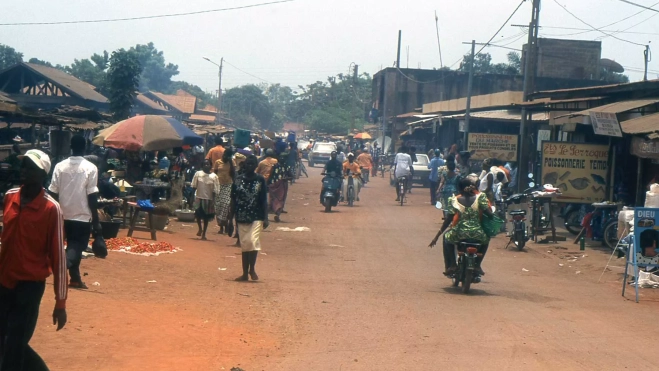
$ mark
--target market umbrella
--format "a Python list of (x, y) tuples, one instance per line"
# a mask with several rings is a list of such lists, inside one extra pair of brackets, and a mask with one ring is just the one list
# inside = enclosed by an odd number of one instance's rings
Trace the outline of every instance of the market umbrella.
[(365, 140), (372, 139), (372, 137), (367, 133), (365, 131), (354, 136), (354, 139), (360, 139)]
[(108, 128), (103, 130), (94, 138), (93, 143), (97, 145), (102, 146), (133, 151), (151, 151), (164, 150), (185, 145), (202, 145), (205, 140), (174, 118), (164, 116), (150, 115), (142, 115), (133, 117), (122, 121)]

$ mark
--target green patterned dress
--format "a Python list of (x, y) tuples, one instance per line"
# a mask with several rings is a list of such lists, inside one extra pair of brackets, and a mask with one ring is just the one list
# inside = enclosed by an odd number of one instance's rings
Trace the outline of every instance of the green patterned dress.
[(458, 202), (457, 197), (450, 197), (448, 203), (448, 213), (452, 215), (459, 215), (459, 222), (446, 233), (446, 241), (456, 244), (462, 241), (471, 241), (482, 244), (489, 244), (489, 238), (485, 233), (481, 224), (481, 212), (485, 210), (489, 207), (487, 196), (481, 192), (470, 207), (466, 207)]

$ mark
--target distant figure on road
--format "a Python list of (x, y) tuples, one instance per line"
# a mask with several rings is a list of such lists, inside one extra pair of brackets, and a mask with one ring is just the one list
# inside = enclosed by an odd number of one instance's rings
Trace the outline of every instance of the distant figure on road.
[(355, 161), (355, 157), (353, 153), (349, 153), (347, 161), (343, 163), (343, 169), (344, 175), (343, 188), (342, 193), (344, 198), (348, 196), (347, 190), (348, 184), (348, 176), (351, 176), (353, 179), (353, 183), (355, 191), (355, 201), (360, 201), (359, 195), (361, 187), (361, 172), (359, 164)]
[(210, 160), (213, 165), (219, 160), (221, 159), (223, 155), (225, 150), (223, 138), (221, 136), (217, 135), (214, 140), (215, 144), (215, 147), (211, 148), (208, 152), (205, 158), (206, 159)]
[(4, 201), (4, 227), (2, 231), (3, 246), (0, 250), (0, 370), (48, 371), (47, 367), (42, 359), (29, 345), (37, 323), (40, 306), (46, 285), (46, 279), (52, 272), (54, 277), (55, 307), (52, 316), (58, 331), (64, 327), (67, 321), (66, 307), (67, 289), (66, 257), (63, 244), (63, 219), (59, 204), (44, 191), (43, 185), (51, 166), (50, 157), (40, 150), (29, 150), (21, 161), (21, 188), (7, 191)]
[(448, 213), (440, 230), (430, 244), (431, 247), (435, 246), (440, 236), (451, 226), (445, 237), (444, 252), (445, 265), (446, 269), (445, 274), (450, 276), (455, 273), (456, 267), (455, 246), (461, 242), (466, 241), (478, 243), (481, 245), (479, 253), (483, 256), (476, 258), (476, 272), (480, 275), (484, 275), (481, 265), (483, 259), (487, 251), (490, 238), (486, 234), (481, 224), (481, 215), (485, 214), (492, 217), (492, 211), (487, 196), (483, 193), (479, 193), (476, 186), (478, 179), (474, 176), (468, 176), (460, 179), (459, 183), (460, 193), (454, 197), (450, 197), (448, 201)]
[(258, 280), (259, 278), (255, 271), (255, 266), (258, 254), (261, 249), (260, 237), (262, 230), (268, 227), (268, 208), (267, 185), (265, 179), (260, 175), (256, 174), (257, 160), (255, 156), (249, 155), (242, 165), (244, 173), (237, 178), (232, 187), (232, 198), (242, 252), (242, 262), (243, 274), (235, 281), (247, 281), (249, 276), (253, 280)]
[[(197, 234), (202, 240), (206, 240), (206, 234), (209, 221), (215, 217), (215, 199), (220, 188), (220, 186), (217, 175), (211, 171), (211, 164), (209, 159), (203, 161), (202, 170), (196, 172), (192, 181), (191, 185), (195, 192), (195, 215), (199, 229)], [(203, 222), (203, 230), (202, 227), (202, 220)]]
[(84, 137), (77, 135), (71, 138), (71, 145), (72, 156), (56, 165), (53, 174), (49, 190), (51, 194), (60, 204), (64, 217), (64, 227), (67, 243), (66, 252), (70, 278), (69, 288), (88, 289), (81, 277), (80, 268), (82, 253), (87, 249), (92, 229), (95, 234), (102, 233), (98, 215), (98, 170), (96, 166), (82, 157), (85, 153), (86, 141)]
[(217, 175), (219, 183), (219, 190), (215, 200), (216, 217), (219, 228), (220, 226), (219, 234), (223, 234), (228, 225), (231, 197), (231, 187), (235, 178), (236, 172), (236, 166), (233, 157), (233, 150), (230, 148), (226, 148), (224, 152), (222, 158), (214, 163), (213, 172)]
[[(399, 179), (403, 177), (408, 177), (408, 180), (411, 176), (412, 159), (408, 152), (407, 147), (403, 146), (396, 155), (394, 161), (394, 171), (395, 179)], [(395, 187), (397, 195), (396, 201), (400, 201), (400, 197), (404, 197), (400, 193), (399, 187)], [(408, 186), (406, 182), (404, 192)]]
[(440, 180), (439, 168), (445, 164), (444, 160), (440, 157), (441, 155), (441, 151), (437, 149), (438, 150), (434, 150), (434, 156), (428, 165), (428, 167), (431, 171), (429, 177), (430, 184), (431, 204), (433, 207), (436, 203), (437, 199), (437, 194)]

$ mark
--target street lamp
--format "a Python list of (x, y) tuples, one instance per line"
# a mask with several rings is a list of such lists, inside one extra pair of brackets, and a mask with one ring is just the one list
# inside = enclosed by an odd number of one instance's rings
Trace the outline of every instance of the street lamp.
[(222, 94), (221, 90), (222, 84), (222, 76), (223, 62), (223, 58), (221, 58), (220, 64), (218, 64), (214, 62), (207, 57), (201, 57), (205, 60), (219, 67), (219, 71), (218, 74), (219, 78), (218, 95), (218, 107), (217, 118), (218, 124), (220, 123), (221, 101)]

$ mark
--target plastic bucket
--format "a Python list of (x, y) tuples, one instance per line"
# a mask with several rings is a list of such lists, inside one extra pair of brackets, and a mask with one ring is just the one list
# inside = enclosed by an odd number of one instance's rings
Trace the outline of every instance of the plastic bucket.
[(100, 222), (102, 229), (102, 235), (104, 239), (116, 238), (118, 234), (121, 225), (121, 221), (102, 221)]

